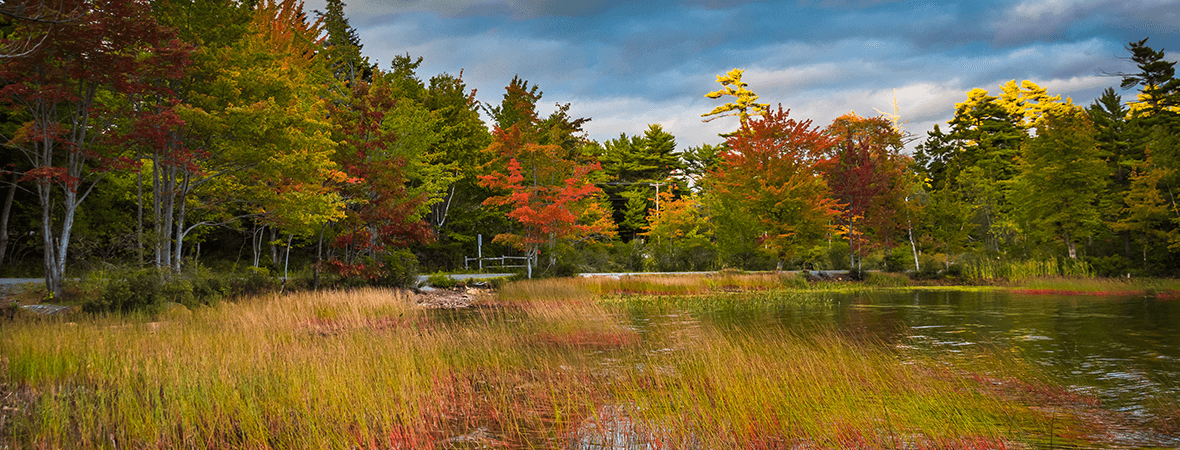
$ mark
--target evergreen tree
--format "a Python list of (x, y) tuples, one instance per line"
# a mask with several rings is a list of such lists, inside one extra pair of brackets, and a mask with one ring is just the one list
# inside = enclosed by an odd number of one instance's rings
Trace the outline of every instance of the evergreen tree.
[(367, 58), (362, 56), (361, 52), (363, 45), (358, 34), (355, 29), (351, 27), (344, 11), (345, 4), (343, 0), (328, 0), (325, 12), (317, 12), (324, 24), (327, 35), (323, 45), (326, 56), (325, 60), (336, 79), (351, 84), (359, 80), (370, 82), (374, 73), (375, 65), (369, 63)]
[(1064, 243), (1070, 258), (1077, 258), (1076, 245), (1095, 235), (1101, 227), (1099, 201), (1106, 186), (1106, 165), (1100, 155), (1092, 122), (1080, 107), (1071, 110), (1048, 114), (1037, 128), (1037, 136), (1028, 140), (1023, 146), (1020, 161), (1020, 173), (1014, 182), (1013, 202), (1023, 230), (1027, 236), (1044, 239), (1050, 236)]

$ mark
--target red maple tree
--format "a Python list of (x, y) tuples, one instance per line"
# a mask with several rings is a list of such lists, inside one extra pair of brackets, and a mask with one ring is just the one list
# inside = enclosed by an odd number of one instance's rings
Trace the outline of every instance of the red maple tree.
[(375, 279), (384, 275), (380, 256), (389, 249), (432, 240), (432, 231), (422, 216), (422, 206), (427, 199), (424, 193), (414, 194), (409, 191), (405, 169), (407, 161), (391, 152), (398, 136), (381, 125), (398, 100), (390, 85), (379, 76), (372, 84), (360, 80), (353, 85), (349, 101), (333, 106), (332, 113), (340, 127), (334, 134), (340, 145), (336, 157), (341, 167), (350, 178), (340, 187), (350, 204), (332, 246), (341, 252), (329, 262), (340, 275)]
[[(509, 207), (508, 216), (521, 227), (514, 232), (498, 234), (493, 242), (502, 242), (524, 251), (530, 262), (534, 260), (543, 245), (551, 249), (561, 240), (588, 236), (599, 233), (609, 233), (613, 228), (608, 213), (602, 210), (595, 197), (603, 191), (590, 182), (590, 173), (601, 170), (598, 162), (584, 163), (567, 156), (567, 152), (560, 145), (543, 145), (531, 140), (520, 124), (514, 124), (506, 130), (497, 127), (493, 133), (494, 142), (484, 151), (496, 156), (503, 166), (488, 175), (479, 176), (481, 186), (507, 191), (505, 195), (491, 196), (484, 201), (484, 205)], [(556, 262), (551, 254), (550, 265)]]
[(71, 233), (78, 207), (107, 172), (134, 164), (114, 146), (102, 145), (117, 140), (115, 121), (130, 114), (129, 97), (160, 89), (153, 80), (179, 77), (187, 66), (189, 49), (151, 17), (149, 3), (143, 0), (66, 0), (57, 4), (63, 10), (81, 12), (75, 19), (62, 23), (19, 21), (5, 43), (48, 35), (33, 51), (21, 56), (0, 60), (0, 99), (26, 114), (29, 119), (10, 143), (26, 156), (31, 168), (22, 175), (21, 182), (33, 182), (42, 212), (41, 229), (46, 283), (50, 296), (60, 296)]
[(719, 155), (720, 163), (708, 180), (723, 201), (741, 205), (762, 224), (762, 246), (775, 252), (781, 265), (783, 260), (800, 255), (830, 231), (831, 218), (837, 214), (839, 205), (832, 199), (819, 170), (823, 155), (833, 143), (833, 139), (811, 124), (811, 120), (799, 121), (789, 118), (789, 111), (777, 108), (744, 123), (739, 131), (727, 139), (728, 148)]
[(910, 160), (898, 152), (902, 149), (901, 135), (886, 117), (865, 118), (852, 113), (836, 118), (825, 132), (835, 140), (835, 145), (830, 146), (820, 165), (833, 196), (841, 205), (837, 220), (850, 244), (850, 265), (857, 267), (858, 257), (869, 244), (869, 234), (875, 235), (877, 242), (888, 244), (895, 233), (890, 233), (901, 226), (899, 213), (904, 210), (904, 177)]

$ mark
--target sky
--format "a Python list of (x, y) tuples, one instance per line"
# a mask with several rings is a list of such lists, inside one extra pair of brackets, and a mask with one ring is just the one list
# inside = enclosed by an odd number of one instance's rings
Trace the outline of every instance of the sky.
[[(763, 102), (789, 109), (791, 117), (823, 126), (851, 110), (865, 117), (893, 111), (894, 99), (907, 130), (923, 140), (936, 123), (945, 124), (969, 90), (980, 87), (996, 95), (1002, 82), (1029, 79), (1078, 105), (1088, 105), (1110, 86), (1128, 101), (1136, 92), (1120, 90), (1118, 74), (1136, 71), (1125, 46), (1146, 37), (1154, 49), (1165, 48), (1167, 60), (1176, 61), (1180, 47), (1180, 0), (1023, 0), (977, 1), (831, 0), (754, 1), (734, 0), (637, 1), (591, 0), (345, 0), (347, 17), (362, 39), (364, 55), (386, 70), (396, 54), (424, 58), (417, 75), (424, 81), (439, 73), (462, 74), (468, 86), (477, 89), (477, 100), (498, 105), (510, 80), (517, 75), (543, 91), (539, 111), (550, 112), (556, 103), (569, 104), (571, 116), (592, 118), (584, 127), (591, 139), (600, 141), (642, 133), (651, 124), (659, 124), (677, 138), (678, 149), (722, 142), (718, 134), (737, 128), (736, 117), (702, 123), (701, 115), (726, 101), (706, 99), (703, 95), (720, 87), (715, 77), (737, 67), (745, 70), (743, 79)], [(324, 10), (324, 0), (307, 0), (306, 10)]]

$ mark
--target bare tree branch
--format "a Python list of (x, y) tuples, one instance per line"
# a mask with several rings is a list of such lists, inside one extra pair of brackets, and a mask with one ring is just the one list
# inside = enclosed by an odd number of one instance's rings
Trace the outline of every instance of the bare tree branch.
[(42, 25), (39, 30), (15, 39), (6, 39), (0, 46), (0, 59), (7, 58), (16, 58), (28, 56), (35, 52), (53, 33), (57, 25), (61, 25), (76, 21), (85, 15), (89, 11), (84, 2), (78, 2), (71, 7), (62, 2), (53, 5), (47, 0), (5, 0), (0, 5), (0, 17), (13, 21)]

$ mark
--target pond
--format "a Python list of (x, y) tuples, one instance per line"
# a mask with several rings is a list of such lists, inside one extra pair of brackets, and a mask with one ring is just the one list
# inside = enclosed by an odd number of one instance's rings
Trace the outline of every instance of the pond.
[[(1136, 415), (1147, 414), (1147, 405), (1153, 398), (1180, 399), (1180, 301), (1130, 296), (1089, 296), (1031, 295), (992, 291), (913, 290), (858, 293), (770, 293), (755, 306), (732, 305), (719, 297), (712, 307), (694, 308), (697, 318), (736, 327), (784, 327), (803, 330), (835, 329), (847, 334), (871, 337), (888, 345), (937, 352), (957, 352), (984, 346), (1018, 351), (1024, 358), (1044, 368), (1049, 375), (1074, 390), (1098, 397), (1105, 407)], [(662, 322), (683, 320), (680, 313), (666, 311), (656, 312), (642, 308), (630, 308), (630, 324), (641, 330)], [(794, 297), (775, 301), (774, 296)]]

